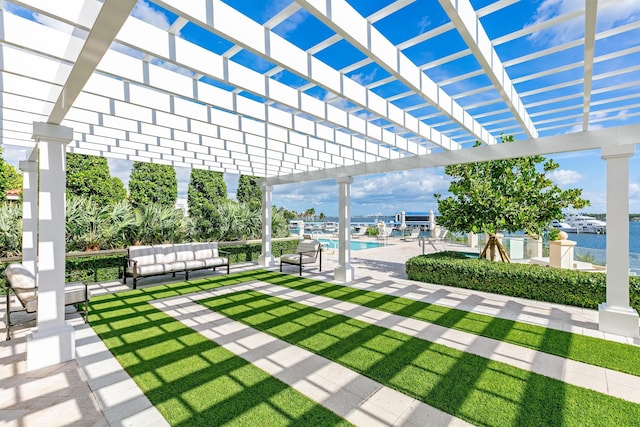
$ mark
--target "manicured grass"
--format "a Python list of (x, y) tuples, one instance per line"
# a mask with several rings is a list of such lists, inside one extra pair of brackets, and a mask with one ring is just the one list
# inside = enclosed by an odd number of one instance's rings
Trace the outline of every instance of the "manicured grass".
[(255, 278), (270, 283), (335, 299), (349, 302), (403, 316), (408, 317), (510, 343), (566, 358), (630, 374), (640, 376), (640, 347), (628, 345), (530, 324), (490, 316), (384, 294), (273, 272), (264, 271), (256, 274)]
[(253, 280), (252, 275), (238, 274), (101, 296), (92, 298), (89, 322), (121, 364), (171, 425), (180, 426), (217, 426), (224, 425), (273, 426), (350, 425), (345, 420), (290, 387), (151, 306), (148, 301)]
[(343, 316), (253, 291), (245, 291), (199, 301), (200, 304), (292, 344), (307, 349), (365, 375), (379, 382), (475, 424), (500, 426), (511, 425), (545, 426), (556, 425), (640, 425), (640, 405), (568, 384), (505, 364), (453, 349)]

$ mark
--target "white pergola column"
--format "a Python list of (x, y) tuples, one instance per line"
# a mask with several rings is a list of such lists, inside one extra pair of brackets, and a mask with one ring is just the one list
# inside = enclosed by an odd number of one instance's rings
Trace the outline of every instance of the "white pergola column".
[(22, 229), (22, 263), (32, 274), (37, 275), (37, 268), (36, 264), (37, 256), (38, 196), (38, 165), (36, 161), (19, 161), (19, 168), (23, 173), (23, 185), (22, 196), (23, 200)]
[(260, 266), (267, 267), (272, 267), (275, 263), (274, 258), (271, 252), (272, 219), (272, 193), (273, 187), (268, 185), (261, 185), (262, 195), (262, 252), (258, 260)]
[(351, 252), (350, 248), (351, 204), (351, 198), (350, 189), (354, 178), (350, 177), (341, 177), (337, 179), (339, 190), (339, 210), (338, 214), (339, 220), (339, 262), (338, 266), (334, 271), (334, 279), (340, 282), (347, 283), (353, 281), (355, 271), (350, 262), (350, 258)]
[(600, 155), (606, 162), (607, 206), (606, 256), (607, 268), (606, 302), (599, 305), (599, 331), (607, 332), (632, 337), (639, 337), (640, 319), (639, 315), (629, 304), (629, 158), (634, 154), (635, 144), (603, 147)]
[(27, 348), (27, 370), (31, 371), (40, 368), (57, 364), (75, 358), (75, 343), (74, 328), (65, 322), (64, 290), (65, 286), (65, 233), (66, 145), (73, 137), (72, 128), (37, 122), (33, 124), (33, 137), (37, 142), (39, 157), (38, 229), (38, 272), (37, 276), (38, 296), (37, 324), (28, 341)]

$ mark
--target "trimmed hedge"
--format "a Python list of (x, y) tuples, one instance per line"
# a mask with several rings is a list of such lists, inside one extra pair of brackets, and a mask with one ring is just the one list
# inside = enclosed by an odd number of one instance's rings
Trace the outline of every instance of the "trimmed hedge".
[[(552, 268), (536, 265), (494, 262), (476, 258), (469, 258), (459, 252), (441, 252), (432, 254), (419, 256), (409, 259), (406, 264), (406, 271), (409, 279), (424, 282), (476, 290), (535, 300), (594, 309), (601, 303), (606, 301), (606, 274)], [(630, 305), (640, 312), (640, 277), (630, 276)]]

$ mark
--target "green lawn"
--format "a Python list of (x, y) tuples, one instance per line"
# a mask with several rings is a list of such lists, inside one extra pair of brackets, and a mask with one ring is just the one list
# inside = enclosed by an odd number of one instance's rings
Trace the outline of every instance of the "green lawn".
[(333, 413), (290, 387), (151, 306), (148, 302), (159, 298), (227, 285), (244, 279), (240, 276), (224, 276), (200, 285), (194, 283), (155, 287), (136, 291), (92, 298), (89, 322), (125, 369), (170, 424), (176, 426), (210, 426), (233, 425), (256, 426), (329, 426), (350, 424)]
[(304, 348), (435, 407), (475, 424), (499, 426), (512, 425), (546, 426), (555, 425), (568, 425), (583, 426), (588, 419), (590, 425), (637, 425), (640, 421), (640, 405), (572, 385), (499, 362), (494, 361), (336, 314), (254, 291), (245, 291), (199, 301), (202, 305), (294, 345)]
[[(415, 318), (605, 367), (638, 375), (640, 351), (635, 347), (395, 297), (263, 270), (258, 270), (142, 289), (92, 298), (89, 320), (92, 326), (129, 373), (172, 425), (339, 425), (348, 423), (269, 375), (152, 307), (149, 301), (255, 280), (260, 280)], [(208, 307), (294, 344), (308, 349), (473, 423), (488, 425), (609, 425), (640, 425), (640, 406), (483, 358), (327, 312), (254, 292), (245, 292), (206, 301)]]
[(507, 342), (570, 359), (634, 375), (640, 376), (640, 347), (628, 345), (516, 321), (479, 314), (442, 306), (339, 285), (271, 272), (264, 272), (258, 278), (263, 281), (376, 309), (487, 337)]

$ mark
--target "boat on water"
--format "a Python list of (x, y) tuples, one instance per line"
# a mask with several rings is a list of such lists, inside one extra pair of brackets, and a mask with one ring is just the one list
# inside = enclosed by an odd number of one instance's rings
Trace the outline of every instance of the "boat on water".
[(585, 233), (606, 234), (606, 222), (596, 219), (595, 217), (577, 214), (571, 214), (566, 217), (564, 221), (571, 227), (575, 228), (577, 233)]
[(576, 227), (571, 226), (566, 222), (559, 220), (555, 220), (551, 221), (550, 226), (564, 232), (569, 233), (576, 233), (578, 232)]

